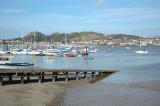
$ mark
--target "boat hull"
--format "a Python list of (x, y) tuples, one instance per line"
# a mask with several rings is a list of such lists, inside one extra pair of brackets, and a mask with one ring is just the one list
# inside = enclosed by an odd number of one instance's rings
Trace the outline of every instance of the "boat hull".
[(64, 53), (64, 57), (76, 57), (78, 55), (71, 53)]
[(147, 54), (149, 52), (147, 51), (140, 50), (135, 52), (138, 54)]
[(0, 64), (0, 68), (3, 69), (12, 69), (21, 68), (25, 68), (29, 67), (34, 66), (34, 64), (26, 63), (7, 63), (5, 64)]

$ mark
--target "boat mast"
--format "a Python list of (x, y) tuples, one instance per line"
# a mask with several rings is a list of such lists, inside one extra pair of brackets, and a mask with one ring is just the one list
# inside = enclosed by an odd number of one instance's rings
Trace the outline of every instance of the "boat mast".
[(85, 44), (85, 42), (84, 37), (85, 31), (83, 35), (82, 33), (82, 39)]
[(24, 49), (24, 45), (23, 38), (23, 31), (22, 33), (22, 49)]
[(141, 35), (140, 37), (140, 50), (141, 48)]
[(65, 46), (67, 43), (67, 37), (65, 33)]
[(33, 46), (35, 50), (35, 31), (34, 33), (34, 43)]
[(12, 38), (12, 47), (14, 47), (14, 38)]

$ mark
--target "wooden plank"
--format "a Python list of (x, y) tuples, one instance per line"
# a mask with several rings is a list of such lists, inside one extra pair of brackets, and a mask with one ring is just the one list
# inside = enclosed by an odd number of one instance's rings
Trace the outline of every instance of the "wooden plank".
[(107, 70), (101, 69), (103, 70), (99, 69), (44, 69), (32, 68), (28, 68), (26, 69), (0, 69), (0, 73), (16, 73), (14, 72), (20, 73), (25, 72), (23, 73), (34, 72), (116, 72), (119, 70), (109, 70), (105, 69)]

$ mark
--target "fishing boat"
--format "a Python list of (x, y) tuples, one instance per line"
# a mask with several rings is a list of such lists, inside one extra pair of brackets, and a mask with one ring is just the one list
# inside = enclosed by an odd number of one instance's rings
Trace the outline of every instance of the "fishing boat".
[(11, 58), (9, 57), (0, 57), (0, 68), (13, 68), (17, 67), (15, 68), (20, 67), (32, 66), (35, 64), (29, 63), (25, 63), (27, 62), (21, 63), (17, 62), (19, 63), (13, 63), (11, 62)]

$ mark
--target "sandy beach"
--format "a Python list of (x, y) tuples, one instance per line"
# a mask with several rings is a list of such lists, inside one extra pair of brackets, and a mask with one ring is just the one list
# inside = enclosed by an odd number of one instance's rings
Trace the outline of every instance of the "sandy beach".
[(83, 84), (89, 82), (86, 80), (80, 80), (78, 81), (72, 81), (64, 82), (66, 81), (61, 81), (54, 83), (49, 82), (41, 83), (37, 83), (19, 84), (14, 84), (2, 86), (0, 86), (0, 106), (61, 106), (61, 101), (62, 103), (64, 95), (70, 88), (75, 87), (77, 87), (83, 85)]
[(76, 87), (74, 87), (68, 91), (64, 97), (64, 102), (63, 100), (62, 106), (159, 106), (160, 104), (159, 97), (160, 99), (160, 80), (151, 80), (153, 81), (148, 81), (129, 83), (113, 83), (101, 82), (89, 84), (85, 83), (83, 85)]
[(59, 105), (61, 101), (65, 91), (69, 86), (69, 84), (65, 82), (59, 82), (55, 83), (40, 83), (42, 84), (35, 83), (27, 84), (21, 85), (23, 84), (18, 84), (10, 85), (0, 86), (0, 106), (59, 106)]

